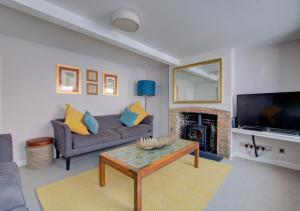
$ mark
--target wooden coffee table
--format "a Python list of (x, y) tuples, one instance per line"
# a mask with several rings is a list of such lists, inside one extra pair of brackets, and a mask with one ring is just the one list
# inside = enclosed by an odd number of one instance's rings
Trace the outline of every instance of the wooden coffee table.
[(144, 150), (137, 147), (137, 144), (134, 144), (108, 151), (100, 154), (99, 159), (99, 182), (101, 187), (105, 186), (105, 166), (106, 164), (116, 169), (130, 177), (134, 179), (134, 211), (140, 211), (142, 208), (142, 179), (147, 176), (161, 168), (178, 159), (183, 156), (192, 152), (195, 152), (195, 156), (194, 165), (197, 169), (199, 165), (199, 146), (198, 142), (188, 141), (189, 140), (177, 139), (172, 145), (165, 147), (161, 149), (151, 150)]

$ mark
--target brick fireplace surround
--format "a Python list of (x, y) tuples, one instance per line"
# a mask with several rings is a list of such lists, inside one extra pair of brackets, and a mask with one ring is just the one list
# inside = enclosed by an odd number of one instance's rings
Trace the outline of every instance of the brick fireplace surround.
[(217, 116), (217, 154), (225, 157), (229, 158), (230, 154), (230, 143), (231, 135), (230, 131), (231, 125), (231, 113), (227, 111), (216, 109), (207, 108), (201, 107), (183, 107), (179, 108), (171, 108), (169, 112), (170, 116), (169, 121), (170, 121), (169, 126), (170, 124), (170, 135), (173, 137), (179, 138), (180, 136), (180, 127), (182, 123), (181, 121), (180, 114), (182, 112), (189, 112), (218, 115)]

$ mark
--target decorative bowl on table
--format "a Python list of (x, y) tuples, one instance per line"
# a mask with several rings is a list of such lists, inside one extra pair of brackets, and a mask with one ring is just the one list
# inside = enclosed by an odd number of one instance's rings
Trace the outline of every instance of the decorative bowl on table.
[(175, 140), (174, 138), (166, 137), (159, 137), (155, 138), (141, 138), (138, 142), (138, 146), (146, 150), (159, 149), (164, 147), (167, 146), (171, 145)]

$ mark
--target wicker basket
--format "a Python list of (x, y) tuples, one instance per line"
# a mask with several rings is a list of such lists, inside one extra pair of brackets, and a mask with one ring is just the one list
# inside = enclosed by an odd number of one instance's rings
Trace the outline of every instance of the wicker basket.
[(53, 139), (50, 137), (42, 137), (44, 138), (39, 138), (28, 140), (26, 143), (27, 166), (30, 169), (36, 169), (48, 166), (49, 165), (53, 162)]

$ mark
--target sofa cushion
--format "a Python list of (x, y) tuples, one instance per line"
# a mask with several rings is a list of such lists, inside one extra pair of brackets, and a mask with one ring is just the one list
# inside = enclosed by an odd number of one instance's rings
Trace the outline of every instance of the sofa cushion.
[(98, 121), (87, 111), (85, 111), (83, 120), (84, 122), (84, 123), (88, 129), (92, 134), (98, 134), (99, 124), (98, 126)]
[(129, 127), (125, 127), (127, 126), (117, 128), (115, 129), (114, 130), (121, 134), (122, 139), (131, 137), (138, 136), (142, 135), (148, 132), (152, 129), (150, 125), (144, 124), (140, 124), (135, 126)]
[(19, 207), (9, 210), (10, 211), (28, 211), (27, 207), (25, 205), (20, 207)]
[(134, 123), (134, 125), (138, 125), (145, 117), (149, 115), (149, 113), (145, 111), (145, 110), (140, 104), (138, 100), (137, 102), (136, 102), (131, 105), (130, 104), (129, 110), (133, 112), (138, 114), (138, 116)]
[(11, 210), (15, 208), (25, 206), (25, 203), (22, 191), (21, 186), (20, 178), (17, 166), (15, 163), (11, 162), (2, 162), (4, 163), (0, 163), (0, 210)]
[(1, 134), (0, 137), (0, 162), (12, 162), (13, 158), (12, 151), (12, 138), (11, 134)]
[(129, 127), (131, 127), (135, 124), (134, 123), (138, 116), (139, 115), (131, 111), (127, 108), (125, 108), (125, 109), (122, 113), (120, 118), (120, 122)]
[(95, 116), (95, 117), (98, 122), (99, 126), (99, 132), (103, 131), (104, 130), (110, 129), (111, 130), (115, 128), (122, 127), (123, 125), (120, 121), (120, 114), (115, 114), (117, 115), (113, 115)]
[(99, 133), (100, 134), (82, 135), (76, 134), (72, 134), (73, 143), (73, 147), (74, 149), (92, 146), (98, 144), (116, 140), (121, 139), (121, 138), (120, 134), (115, 131), (111, 130), (104, 130)]
[(75, 133), (83, 135), (89, 135), (88, 129), (87, 128), (83, 122), (83, 114), (72, 107), (71, 105), (67, 104), (66, 107), (65, 117), (65, 121), (64, 123), (69, 126), (70, 130)]

